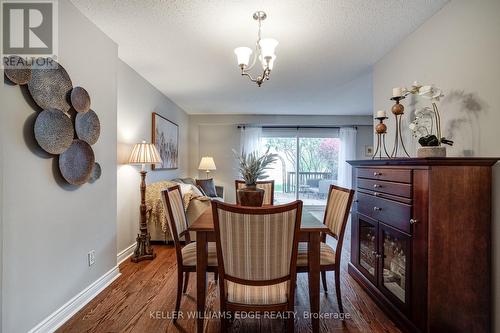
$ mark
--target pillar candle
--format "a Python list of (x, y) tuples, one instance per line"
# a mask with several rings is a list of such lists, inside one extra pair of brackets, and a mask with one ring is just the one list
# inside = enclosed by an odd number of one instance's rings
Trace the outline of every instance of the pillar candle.
[(403, 94), (403, 89), (399, 87), (395, 87), (397, 88), (393, 88), (393, 97), (401, 97)]

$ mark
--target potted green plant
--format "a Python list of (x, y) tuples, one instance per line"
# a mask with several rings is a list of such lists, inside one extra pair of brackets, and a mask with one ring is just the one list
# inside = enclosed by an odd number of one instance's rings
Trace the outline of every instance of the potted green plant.
[(241, 154), (233, 150), (235, 157), (238, 162), (238, 169), (245, 182), (245, 187), (237, 190), (238, 201), (243, 206), (251, 206), (258, 207), (262, 206), (264, 195), (264, 190), (257, 188), (257, 180), (268, 178), (264, 171), (269, 169), (270, 164), (276, 161), (276, 155), (269, 153), (269, 148), (263, 155), (259, 156), (257, 152), (247, 154), (243, 151)]

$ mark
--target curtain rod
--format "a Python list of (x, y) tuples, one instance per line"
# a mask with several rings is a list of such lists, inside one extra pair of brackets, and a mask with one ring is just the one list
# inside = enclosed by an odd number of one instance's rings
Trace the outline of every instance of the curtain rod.
[(247, 125), (238, 125), (237, 128), (239, 129), (243, 128), (244, 129), (247, 127), (260, 127), (264, 129), (298, 129), (296, 130), (303, 129), (339, 129), (342, 127), (352, 127), (356, 129), (357, 129), (357, 126), (353, 125), (341, 126), (267, 126)]

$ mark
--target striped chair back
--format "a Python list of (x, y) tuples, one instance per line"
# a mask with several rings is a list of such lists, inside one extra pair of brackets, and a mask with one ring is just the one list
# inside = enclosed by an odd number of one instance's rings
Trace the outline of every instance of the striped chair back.
[(166, 213), (167, 224), (169, 227), (172, 236), (177, 246), (180, 238), (186, 233), (188, 226), (183, 203), (180, 187), (177, 185), (162, 191), (162, 198)]
[[(258, 181), (256, 182), (257, 188), (263, 189), (265, 191), (264, 194), (263, 205), (268, 205), (266, 206), (273, 205), (274, 203), (274, 180), (269, 180), (267, 181)], [(237, 190), (245, 187), (245, 181), (241, 180), (235, 180), (235, 188), (237, 192)], [(237, 204), (239, 204), (238, 197), (238, 195), (236, 195)]]
[(327, 203), (324, 219), (324, 224), (330, 229), (332, 236), (338, 239), (343, 235), (349, 214), (353, 198), (354, 190), (347, 189), (333, 185), (330, 185), (329, 193)]
[(292, 267), (296, 264), (292, 259), (292, 254), (297, 252), (298, 233), (301, 219), (302, 202), (298, 201), (285, 205), (263, 208), (249, 208), (226, 204), (216, 201), (212, 201), (213, 212), (218, 254), (223, 270), (223, 274), (226, 279), (237, 279), (239, 283), (254, 281), (269, 281), (271, 285), (275, 279), (290, 278)]

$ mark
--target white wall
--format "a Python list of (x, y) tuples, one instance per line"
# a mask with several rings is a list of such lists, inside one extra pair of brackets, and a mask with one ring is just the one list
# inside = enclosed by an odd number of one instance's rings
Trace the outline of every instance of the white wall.
[[(440, 11), (383, 58), (374, 68), (374, 109), (389, 109), (393, 103), (388, 100), (394, 87), (408, 85), (415, 80), (425, 83), (432, 83), (443, 89), (447, 97), (439, 104), (443, 120), (443, 134), (455, 141), (455, 146), (448, 149), (448, 156), (500, 156), (498, 128), (500, 121), (499, 95), (498, 90), (500, 86), (500, 1), (494, 0), (471, 1), (467, 0), (453, 0)], [(494, 169), (493, 202), (493, 222), (494, 314), (494, 318), (500, 316), (500, 169), (497, 165)], [(405, 119), (407, 124), (412, 108), (412, 100), (404, 102), (407, 112)], [(394, 123), (391, 118), (388, 133), (390, 139), (394, 132)], [(500, 333), (500, 320), (496, 319), (495, 328)], [(413, 157), (417, 145), (412, 143), (411, 148)], [(407, 142), (411, 141), (406, 132)]]
[[(9, 195), (3, 196), (2, 216), (3, 220), (3, 274), (2, 297), (3, 332), (15, 333), (28, 331), (116, 265), (116, 82), (117, 46), (88, 20), (68, 1), (59, 1), (59, 60), (68, 72), (74, 85), (81, 85), (88, 90), (92, 99), (92, 108), (100, 115), (101, 133), (99, 140), (93, 147), (96, 159), (102, 166), (102, 177), (94, 183), (76, 187), (65, 184), (58, 175), (56, 159), (48, 158), (33, 141), (33, 124), (36, 113), (19, 87), (4, 84), (1, 103), (3, 147), (3, 191)], [(92, 249), (96, 250), (96, 262), (91, 268), (87, 264), (87, 253)]]
[(234, 179), (239, 178), (236, 169), (236, 163), (231, 149), (240, 150), (240, 131), (237, 127), (238, 124), (296, 126), (327, 126), (358, 125), (357, 158), (364, 158), (364, 145), (372, 145), (372, 116), (269, 116), (247, 115), (190, 115), (190, 174), (194, 177), (205, 178), (204, 171), (199, 172), (197, 168), (202, 156), (213, 156), (218, 169), (212, 173), (217, 184), (225, 186), (225, 200), (231, 202), (235, 202)]
[(155, 88), (124, 62), (119, 61), (118, 68), (118, 115), (117, 119), (118, 139), (118, 164), (117, 169), (118, 185), (117, 190), (118, 194), (117, 215), (118, 219), (117, 240), (117, 249), (119, 253), (134, 243), (138, 231), (140, 194), (139, 188), (140, 182), (139, 167), (126, 165), (133, 144), (145, 140), (151, 143), (152, 112), (156, 112), (171, 121), (179, 125), (179, 168), (175, 170), (158, 170), (147, 172), (147, 183), (179, 177), (186, 176), (188, 172), (188, 134), (189, 128), (188, 124), (189, 118), (183, 110)]

